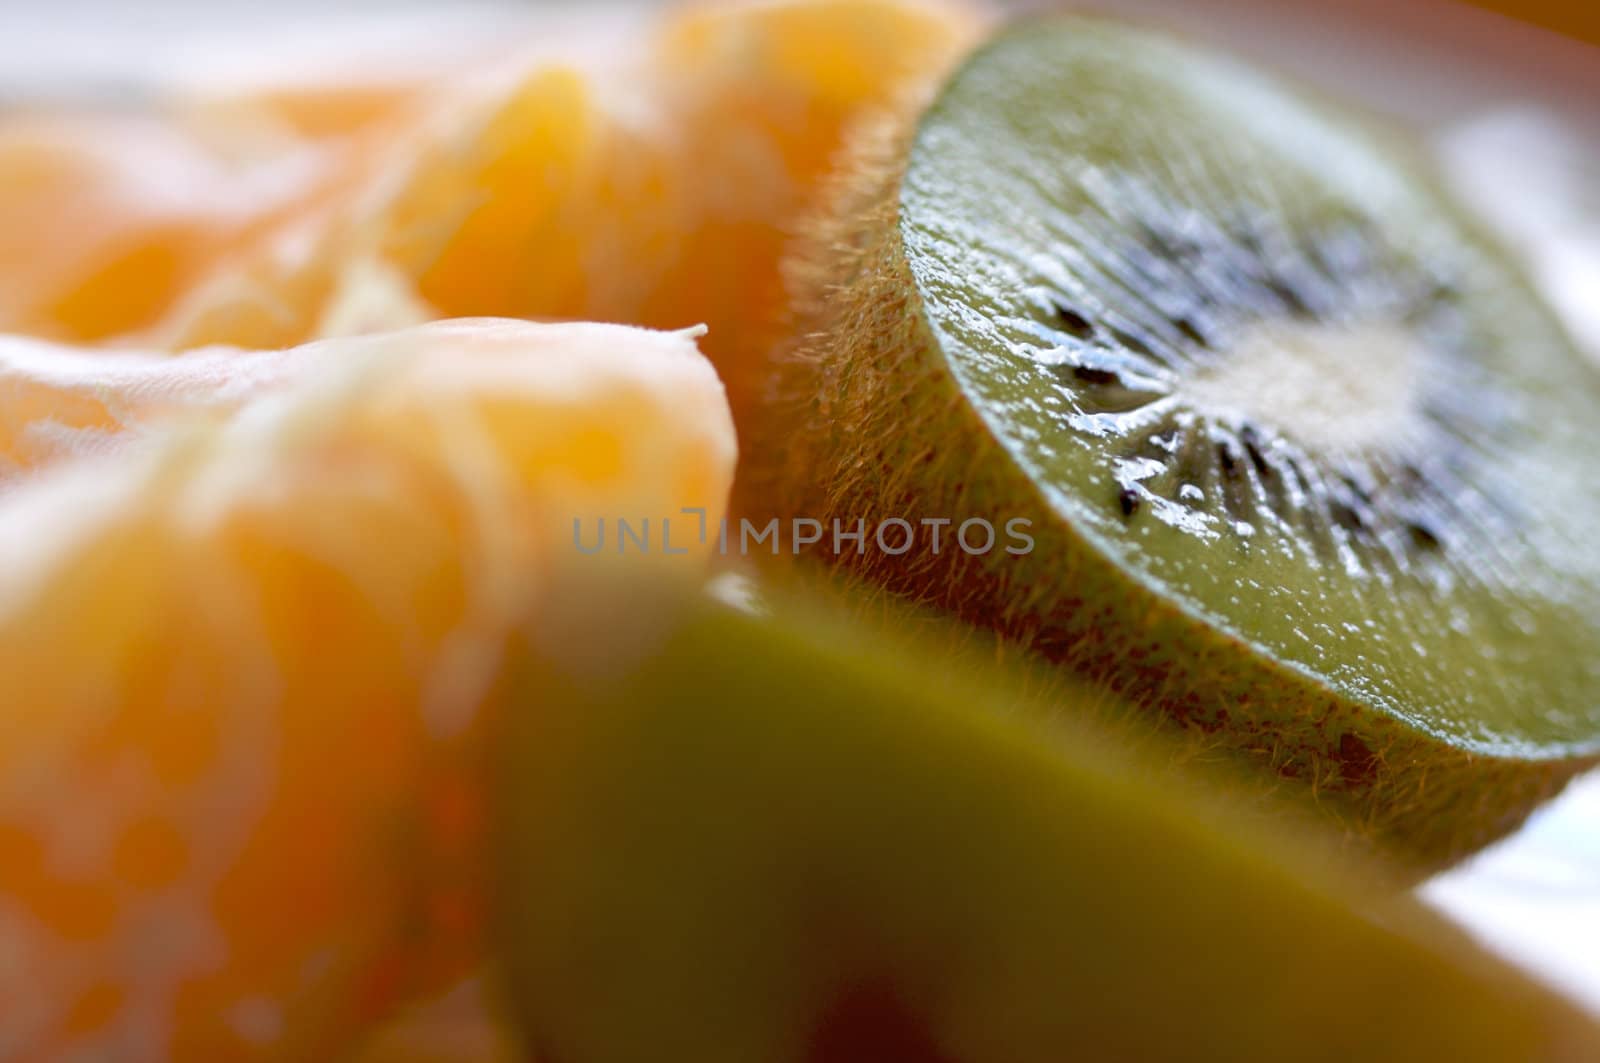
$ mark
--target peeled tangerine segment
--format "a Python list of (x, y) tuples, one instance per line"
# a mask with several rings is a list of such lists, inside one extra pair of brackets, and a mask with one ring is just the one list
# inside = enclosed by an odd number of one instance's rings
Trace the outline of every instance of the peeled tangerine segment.
[(1577, 1060), (1600, 1052), (1600, 1033), (1586, 1016), (1486, 955), (1409, 898), (1380, 898), (1333, 868), (1328, 856), (1240, 826), (1240, 814), (1112, 734), (1061, 721), (982, 668), (958, 669), (883, 633), (788, 601), (761, 617), (719, 603), (652, 600), (633, 584), (585, 629), (611, 664), (601, 671), (536, 650), (521, 691), (499, 754), (498, 944), (527, 1044), (564, 1063), (680, 1060), (781, 1063), (1046, 1063), (1065, 1059), (1394, 1060)]
[[(18, 1057), (194, 1061), (330, 1058), (407, 994), (448, 985), (477, 962), (484, 774), (479, 763), (506, 631), (540, 606), (550, 578), (571, 553), (572, 520), (722, 510), (735, 451), (722, 385), (687, 333), (665, 334), (615, 326), (449, 322), (284, 354), (306, 370), (227, 417), (191, 415), (118, 453), (64, 466), (8, 493), (0, 511), (0, 923), (0, 1045)], [(637, 565), (699, 566), (705, 549), (688, 539), (672, 554), (637, 555)], [(262, 357), (240, 360), (237, 380), (251, 376)]]
[(811, 206), (848, 126), (944, 67), (974, 38), (985, 17), (964, 5), (908, 0), (714, 0), (683, 5), (629, 33), (604, 20), (514, 64), (486, 63), (489, 75), (442, 87), (383, 145), (352, 164), (361, 176), (325, 213), (310, 214), (226, 264), (179, 305), (156, 335), (181, 347), (217, 342), (293, 343), (330, 329), (330, 304), (344, 296), (351, 261), (376, 270), (444, 316), (480, 315), (608, 320), (662, 327), (708, 322), (707, 349), (739, 403), (781, 315), (784, 293), (778, 267), (782, 245), (796, 218)]
[(78, 342), (98, 341), (155, 325), (184, 293), (237, 253), (338, 186), (344, 167), (343, 155), (268, 132), (259, 123), (211, 128), (158, 114), (54, 114), (18, 109), (0, 113), (0, 329)]
[(1600, 502), (1587, 461), (1600, 420), (1600, 379), (1517, 275), (1440, 196), (1417, 163), (1360, 121), (1221, 56), (1115, 24), (1058, 17), (1005, 30), (965, 63), (901, 142), (863, 140), (858, 173), (798, 274), (812, 283), (799, 332), (815, 336), (784, 371), (803, 427), (750, 447), (755, 465), (776, 466), (807, 516), (1031, 519), (1039, 546), (1029, 557), (848, 559), (902, 590), (937, 598), (1061, 657), (1171, 700), (1173, 713), (1338, 802), (1353, 793), (1352, 828), (1396, 840), (1422, 863), (1454, 857), (1500, 834), (1600, 749)]
[(100, 452), (137, 438), (163, 418), (194, 411), (232, 409), (296, 377), (320, 361), (336, 362), (340, 354), (327, 352), (326, 345), (309, 345), (282, 351), (247, 351), (234, 348), (210, 348), (174, 355), (74, 347), (20, 336), (0, 336), (0, 484), (65, 458)]

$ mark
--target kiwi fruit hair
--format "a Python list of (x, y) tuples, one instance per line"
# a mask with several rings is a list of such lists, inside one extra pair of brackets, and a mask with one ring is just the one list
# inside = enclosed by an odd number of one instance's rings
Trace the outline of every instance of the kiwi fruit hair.
[(1600, 1052), (1600, 1032), (1581, 1011), (1479, 949), (1444, 920), (1319, 843), (1325, 837), (1178, 770), (1155, 734), (1128, 739), (1098, 688), (1061, 682), (1047, 704), (1014, 685), (1015, 672), (921, 643), (892, 612), (871, 620), (789, 594), (764, 596), (756, 611), (631, 580), (617, 591), (586, 591), (583, 629), (529, 636), (496, 749), (494, 945), (508, 1005), (534, 1058), (579, 1063), (683, 1059), (711, 1063), (1028, 1063), (1080, 1058), (1135, 1060), (1580, 1060)]
[(1506, 834), (1600, 753), (1600, 497), (1582, 463), (1600, 418), (1600, 380), (1507, 260), (1445, 199), (1424, 162), (1360, 118), (1226, 58), (1159, 35), (1093, 19), (1053, 15), (1012, 24), (978, 48), (942, 86), (862, 129), (841, 165), (825, 209), (798, 242), (789, 264), (796, 340), (774, 354), (763, 417), (751, 419), (734, 501), (742, 513), (876, 526), (886, 519), (1028, 521), (1031, 552), (935, 550), (924, 535), (908, 553), (848, 548), (820, 555), (897, 594), (936, 605), (1108, 684), (1298, 788), (1350, 835), (1421, 871), (1446, 865)]

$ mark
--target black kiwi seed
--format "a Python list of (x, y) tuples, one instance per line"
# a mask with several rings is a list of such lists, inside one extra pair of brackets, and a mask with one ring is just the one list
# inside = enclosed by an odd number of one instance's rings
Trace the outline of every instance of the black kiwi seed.
[(1241, 440), (1247, 453), (1259, 476), (1265, 479), (1269, 479), (1274, 475), (1275, 470), (1262, 451), (1259, 437), (1253, 426), (1246, 426), (1241, 432)]
[(1314, 316), (1312, 310), (1298, 290), (1293, 284), (1279, 277), (1273, 277), (1266, 282), (1267, 289), (1280, 303), (1285, 312), (1296, 318), (1309, 318)]
[(1421, 549), (1430, 551), (1439, 549), (1442, 545), (1437, 533), (1425, 524), (1418, 522), (1413, 522), (1407, 526), (1414, 544)]
[(1137, 492), (1131, 489), (1126, 489), (1120, 492), (1118, 500), (1121, 511), (1124, 517), (1132, 517), (1140, 507), (1141, 501)]
[(1372, 506), (1374, 501), (1372, 494), (1364, 485), (1351, 475), (1346, 474), (1340, 477), (1340, 482), (1353, 498), (1366, 506)]
[(1080, 313), (1072, 308), (1059, 303), (1056, 306), (1056, 319), (1061, 328), (1076, 339), (1085, 340), (1092, 338), (1095, 333), (1094, 324)]
[(1217, 444), (1217, 454), (1219, 463), (1224, 475), (1231, 479), (1237, 476), (1239, 464), (1239, 456), (1230, 443), (1225, 441)]
[(1079, 365), (1073, 368), (1073, 375), (1078, 379), (1087, 383), (1101, 385), (1119, 384), (1121, 377), (1114, 371)]
[(1173, 319), (1172, 324), (1184, 337), (1197, 346), (1204, 348), (1210, 348), (1210, 340), (1189, 317), (1181, 316)]
[(1367, 530), (1366, 522), (1360, 511), (1344, 500), (1336, 499), (1330, 502), (1329, 508), (1330, 514), (1335, 522), (1341, 527), (1350, 532), (1360, 534)]

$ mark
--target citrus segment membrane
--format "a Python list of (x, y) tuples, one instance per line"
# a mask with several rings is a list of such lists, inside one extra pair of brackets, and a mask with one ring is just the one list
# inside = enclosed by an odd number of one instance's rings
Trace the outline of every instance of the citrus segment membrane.
[[(9, 961), (0, 965), (0, 1046), (28, 1058), (216, 1060), (327, 1058), (410, 996), (450, 984), (481, 958), (485, 752), (507, 633), (532, 614), (571, 558), (574, 515), (722, 513), (735, 454), (723, 387), (688, 335), (613, 326), (457, 321), (288, 353), (308, 371), (234, 411), (196, 412), (115, 453), (62, 465), (0, 498), (0, 928)], [(637, 566), (697, 572), (707, 548), (688, 539), (675, 551), (634, 554)]]

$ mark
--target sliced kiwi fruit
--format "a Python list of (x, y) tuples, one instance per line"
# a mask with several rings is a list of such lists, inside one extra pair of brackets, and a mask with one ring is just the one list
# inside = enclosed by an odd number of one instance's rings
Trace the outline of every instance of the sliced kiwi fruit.
[[(1600, 491), (1586, 463), (1600, 422), (1600, 380), (1510, 265), (1441, 195), (1425, 166), (1373, 124), (1217, 55), (1117, 24), (1061, 16), (1017, 24), (981, 47), (924, 108), (911, 109), (859, 138), (824, 217), (794, 257), (797, 344), (779, 355), (765, 417), (750, 419), (739, 498), (744, 511), (867, 525), (867, 549), (846, 540), (835, 557), (883, 586), (945, 606), (1125, 688), (1157, 693), (1172, 716), (1291, 778), (1350, 829), (1424, 868), (1446, 863), (1502, 835), (1600, 753)], [(1033, 549), (1012, 538), (981, 554), (984, 533), (934, 549), (928, 524), (908, 554), (876, 550), (869, 529), (883, 520), (1027, 522)]]
[(610, 610), (589, 599), (581, 631), (534, 642), (497, 747), (495, 948), (509, 1003), (533, 1057), (551, 1063), (1058, 1063), (1062, 1060), (1572, 1060), (1598, 1058), (1600, 1034), (1589, 1017), (1483, 952), (1420, 904), (1355, 878), (1309, 841), (1240, 825), (1240, 809), (1183, 778), (1152, 750), (1058, 716), (968, 660), (960, 671), (869, 626), (786, 601), (761, 616), (702, 597), (666, 605), (633, 588)]

